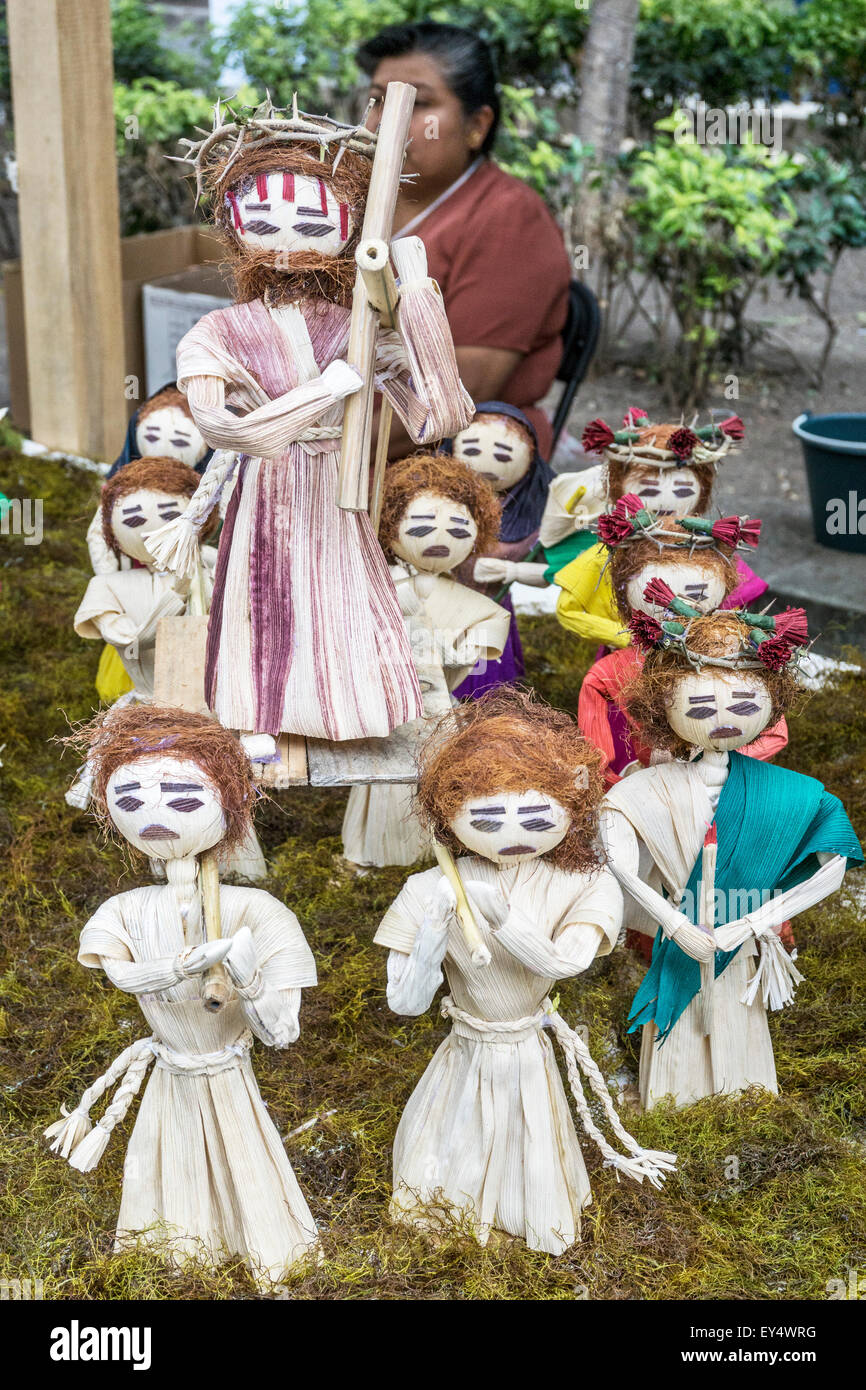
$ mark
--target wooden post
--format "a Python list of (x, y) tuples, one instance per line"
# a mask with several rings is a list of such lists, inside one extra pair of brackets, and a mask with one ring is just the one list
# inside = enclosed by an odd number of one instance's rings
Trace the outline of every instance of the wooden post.
[(101, 459), (114, 456), (123, 438), (127, 423), (124, 393), (124, 353), (110, 15), (110, 0), (8, 0), (7, 6), (19, 196), (31, 433), (38, 443)]
[[(339, 506), (347, 510), (366, 511), (368, 505), (373, 403), (373, 373), (379, 322), (377, 310), (370, 304), (363, 274), (359, 268), (355, 285), (346, 360), (363, 374), (364, 386), (346, 399), (344, 416), (337, 501)], [(380, 123), (362, 232), (362, 243), (379, 242), (389, 243), (416, 89), (409, 84), (394, 82), (388, 84)]]

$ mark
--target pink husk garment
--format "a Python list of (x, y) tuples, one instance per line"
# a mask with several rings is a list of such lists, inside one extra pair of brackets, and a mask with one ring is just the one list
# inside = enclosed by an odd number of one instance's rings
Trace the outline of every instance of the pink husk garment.
[[(184, 338), (178, 348), (178, 379), (204, 437), (215, 447), (244, 450), (220, 543), (208, 638), (206, 693), (211, 708), (225, 726), (277, 735), (284, 731), (337, 741), (382, 736), (421, 713), (420, 692), (396, 596), (368, 515), (341, 510), (336, 503), (340, 439), (299, 439), (312, 428), (340, 425), (344, 408), (316, 374), (347, 351), (350, 311), (323, 301), (304, 300), (298, 305), (305, 344), (297, 342), (298, 320), (294, 308), (271, 310), (260, 300), (207, 314)], [(464, 427), (471, 415), (471, 402), (461, 386), (440, 295), (429, 282), (406, 290), (401, 301), (401, 333), (380, 332), (377, 355), (377, 382), (419, 445)], [(243, 414), (284, 397), (281, 409), (245, 430), (243, 419), (230, 421), (203, 377), (218, 378), (225, 386), (225, 402)]]

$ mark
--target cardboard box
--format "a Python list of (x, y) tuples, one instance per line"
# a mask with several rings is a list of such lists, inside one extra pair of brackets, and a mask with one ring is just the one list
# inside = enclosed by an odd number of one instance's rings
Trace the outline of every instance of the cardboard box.
[[(185, 226), (121, 239), (121, 261), (124, 326), (124, 375), (136, 378), (139, 384), (139, 397), (131, 396), (128, 402), (129, 415), (148, 393), (143, 322), (142, 292), (144, 284), (183, 274), (193, 276), (187, 283), (192, 286), (197, 278), (204, 293), (211, 294), (222, 285), (223, 291), (218, 297), (227, 303), (231, 298), (230, 277), (223, 277), (218, 267), (224, 256), (223, 244), (215, 231), (205, 226)], [(30, 417), (22, 282), (20, 261), (9, 261), (2, 265), (5, 300), (11, 410), (10, 415), (15, 425), (26, 432), (30, 426)], [(173, 368), (164, 379), (155, 383), (156, 389), (175, 374)]]
[(226, 293), (225, 280), (216, 266), (199, 266), (147, 282), (142, 288), (142, 309), (145, 358), (145, 389), (148, 396), (176, 377), (176, 348), (182, 337), (206, 314), (215, 309), (225, 307), (233, 301)]

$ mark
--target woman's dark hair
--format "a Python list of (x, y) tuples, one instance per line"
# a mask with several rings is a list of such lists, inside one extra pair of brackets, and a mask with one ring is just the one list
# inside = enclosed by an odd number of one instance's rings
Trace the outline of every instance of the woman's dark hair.
[(496, 66), (492, 50), (486, 42), (471, 31), (456, 25), (425, 22), (389, 25), (358, 48), (356, 59), (363, 72), (371, 78), (381, 60), (420, 53), (435, 59), (450, 89), (460, 102), (465, 115), (471, 115), (485, 105), (490, 107), (495, 115), (480, 152), (486, 155), (492, 148), (500, 121), (501, 107)]

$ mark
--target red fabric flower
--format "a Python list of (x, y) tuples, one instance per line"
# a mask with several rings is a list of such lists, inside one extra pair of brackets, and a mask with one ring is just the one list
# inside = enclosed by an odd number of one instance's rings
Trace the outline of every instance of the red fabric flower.
[(781, 670), (790, 661), (793, 649), (791, 644), (786, 639), (777, 636), (764, 639), (757, 647), (757, 655), (760, 661), (769, 669), (775, 671)]
[(696, 445), (700, 442), (698, 436), (691, 430), (683, 426), (672, 433), (668, 441), (668, 446), (677, 458), (682, 459), (690, 457)]
[(602, 419), (598, 418), (586, 424), (581, 438), (582, 446), (587, 453), (594, 453), (601, 452), (604, 448), (613, 443), (615, 438), (614, 433)]
[(675, 597), (674, 592), (668, 584), (660, 577), (655, 577), (646, 584), (643, 597), (648, 602), (666, 608)]
[(630, 516), (644, 510), (644, 502), (635, 494), (629, 493), (622, 496), (615, 505), (615, 509), (622, 514)]
[(634, 526), (629, 515), (615, 509), (598, 517), (597, 532), (600, 540), (607, 546), (615, 546), (634, 532)]
[(722, 422), (718, 427), (725, 435), (734, 440), (740, 440), (744, 438), (745, 431), (743, 422), (739, 416), (733, 415)]
[(740, 524), (740, 537), (743, 542), (752, 547), (756, 547), (759, 543), (762, 523), (760, 519), (755, 519), (743, 518)]
[(775, 633), (777, 637), (782, 638), (788, 643), (794, 645), (805, 645), (808, 641), (807, 618), (804, 608), (788, 608), (775, 617)]
[(637, 611), (629, 621), (628, 627), (632, 635), (632, 640), (635, 646), (642, 650), (650, 650), (658, 645), (663, 635), (663, 630), (660, 624), (651, 616)]
[(739, 517), (733, 516), (731, 517), (723, 518), (713, 523), (712, 528), (712, 536), (718, 541), (727, 545), (734, 547), (740, 538), (741, 532)]
[(641, 408), (630, 407), (623, 418), (622, 424), (624, 428), (631, 428), (636, 427), (639, 421), (649, 421), (649, 417), (646, 411)]

